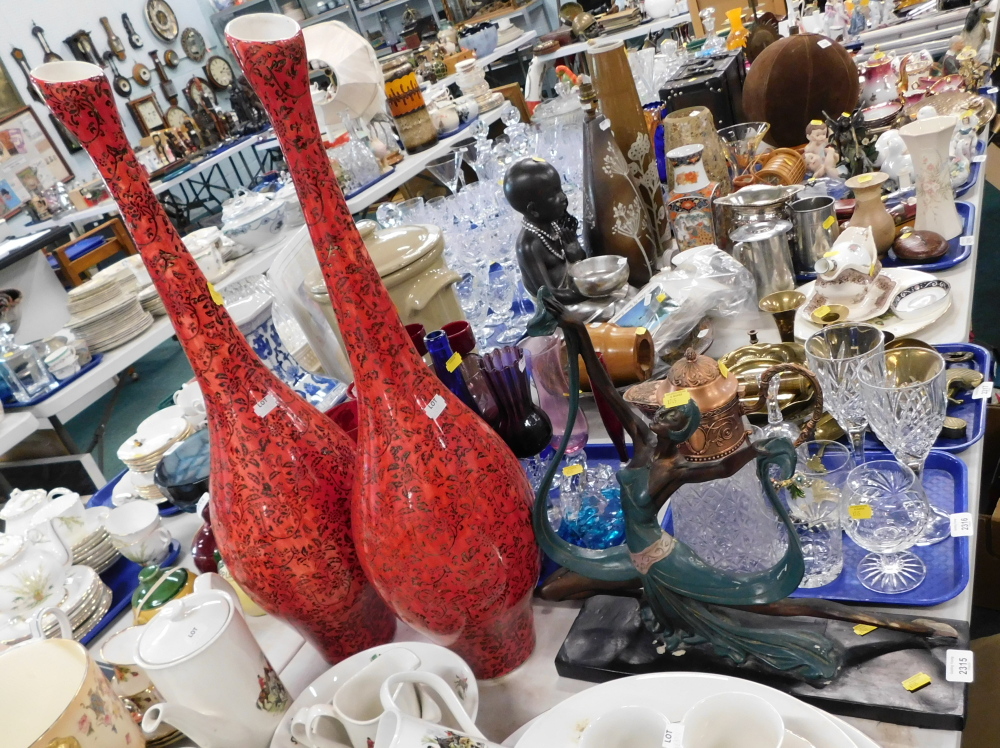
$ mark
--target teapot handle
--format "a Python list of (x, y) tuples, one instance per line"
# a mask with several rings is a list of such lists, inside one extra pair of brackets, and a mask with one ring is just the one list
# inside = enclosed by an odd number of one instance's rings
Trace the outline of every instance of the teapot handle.
[(751, 406), (745, 409), (745, 412), (755, 412), (765, 407), (768, 390), (768, 386), (774, 375), (783, 372), (791, 372), (802, 376), (809, 380), (814, 390), (814, 395), (812, 411), (810, 417), (802, 427), (794, 446), (797, 446), (813, 438), (816, 426), (823, 413), (823, 400), (821, 387), (815, 374), (804, 366), (793, 363), (780, 363), (768, 367), (762, 374), (760, 379), (758, 400)]
[(43, 620), (46, 615), (50, 615), (54, 616), (58, 624), (59, 630), (59, 638), (74, 640), (72, 624), (64, 611), (54, 605), (40, 609), (28, 621), (30, 634), (32, 639), (46, 639), (44, 631)]
[[(52, 520), (35, 520), (30, 528), (25, 534), (32, 543), (39, 544), (50, 544), (56, 546), (53, 554), (60, 558), (60, 563), (65, 566), (71, 565), (73, 558), (73, 551), (66, 543), (58, 533), (53, 524)], [(45, 525), (48, 529), (47, 535), (37, 528)]]

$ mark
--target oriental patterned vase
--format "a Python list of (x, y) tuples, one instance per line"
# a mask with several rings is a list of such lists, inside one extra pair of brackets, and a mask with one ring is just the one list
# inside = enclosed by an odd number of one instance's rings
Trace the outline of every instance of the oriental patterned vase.
[(479, 679), (506, 674), (526, 659), (535, 645), (530, 598), (539, 574), (539, 554), (532, 530), (530, 486), (520, 464), (498, 435), (440, 382), (418, 355), (363, 243), (324, 152), (309, 92), (309, 68), (302, 35), (296, 21), (277, 14), (251, 14), (232, 20), (225, 29), (228, 42), (247, 79), (267, 110), (294, 180), (355, 377), (359, 416), (357, 479), (353, 503), (353, 535), (363, 567), (381, 595), (403, 621), (466, 658)]
[(101, 68), (83, 62), (54, 62), (38, 67), (32, 74), (54, 115), (78, 138), (103, 176), (159, 293), (205, 397), (210, 443), (213, 530), (220, 549), (237, 583), (268, 612), (289, 622), (332, 662), (393, 639), (395, 619), (364, 575), (352, 540), (349, 516), (355, 473), (354, 445), (338, 426), (298, 396), (260, 361), (223, 307), (221, 299), (184, 246), (157, 199), (126, 138), (110, 86)]

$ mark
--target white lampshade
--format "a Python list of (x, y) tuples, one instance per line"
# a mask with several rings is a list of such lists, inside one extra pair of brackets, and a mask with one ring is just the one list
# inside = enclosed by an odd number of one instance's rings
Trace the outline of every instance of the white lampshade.
[(385, 104), (384, 81), (380, 65), (374, 50), (366, 39), (340, 21), (328, 21), (302, 29), (309, 61), (318, 60), (330, 66), (334, 72), (336, 80), (336, 89), (332, 99), (336, 109), (347, 109), (351, 115), (367, 122), (377, 113), (384, 111)]

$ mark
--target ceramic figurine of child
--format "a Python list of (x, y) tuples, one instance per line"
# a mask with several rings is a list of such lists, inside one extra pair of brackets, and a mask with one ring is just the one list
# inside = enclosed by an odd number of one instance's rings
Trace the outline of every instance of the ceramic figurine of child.
[(811, 173), (813, 178), (829, 177), (834, 178), (838, 177), (837, 168), (839, 158), (837, 152), (829, 143), (829, 129), (826, 124), (818, 120), (813, 120), (806, 126), (806, 135), (807, 143), (804, 154), (807, 170)]
[(562, 189), (559, 173), (553, 166), (539, 158), (526, 158), (515, 162), (508, 170), (504, 179), (504, 193), (508, 202), (522, 217), (522, 228), (516, 242), (516, 252), (525, 290), (535, 298), (540, 287), (549, 286), (556, 298), (566, 304), (585, 299), (573, 285), (568, 274), (568, 266), (587, 257), (577, 238), (578, 220), (567, 212), (568, 199)]

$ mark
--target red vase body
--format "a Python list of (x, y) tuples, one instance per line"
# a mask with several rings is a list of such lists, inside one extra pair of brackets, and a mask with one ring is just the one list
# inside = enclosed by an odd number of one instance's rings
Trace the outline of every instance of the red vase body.
[(323, 150), (310, 95), (304, 40), (293, 20), (268, 14), (243, 16), (227, 26), (227, 39), (249, 82), (267, 110), (292, 174), (354, 372), (358, 403), (358, 469), (353, 508), (354, 537), (362, 563), (379, 592), (402, 620), (462, 655), (480, 679), (505, 674), (525, 660), (535, 646), (530, 598), (538, 577), (539, 555), (531, 527), (531, 488), (517, 460), (493, 430), (454, 396), (420, 359), (367, 252)]
[[(109, 83), (96, 65), (81, 73), (93, 77), (59, 83), (35, 79), (53, 113), (74, 133), (97, 166), (120, 209), (123, 221), (141, 254), (205, 396), (210, 437), (212, 527), (221, 552), (236, 581), (266, 611), (289, 622), (334, 662), (366, 648), (392, 640), (396, 621), (365, 577), (353, 544), (349, 524), (355, 460), (354, 445), (332, 421), (305, 402), (263, 365), (233, 322), (160, 206), (125, 137)], [(54, 66), (81, 63), (56, 63), (34, 71), (42, 77), (57, 77)]]

